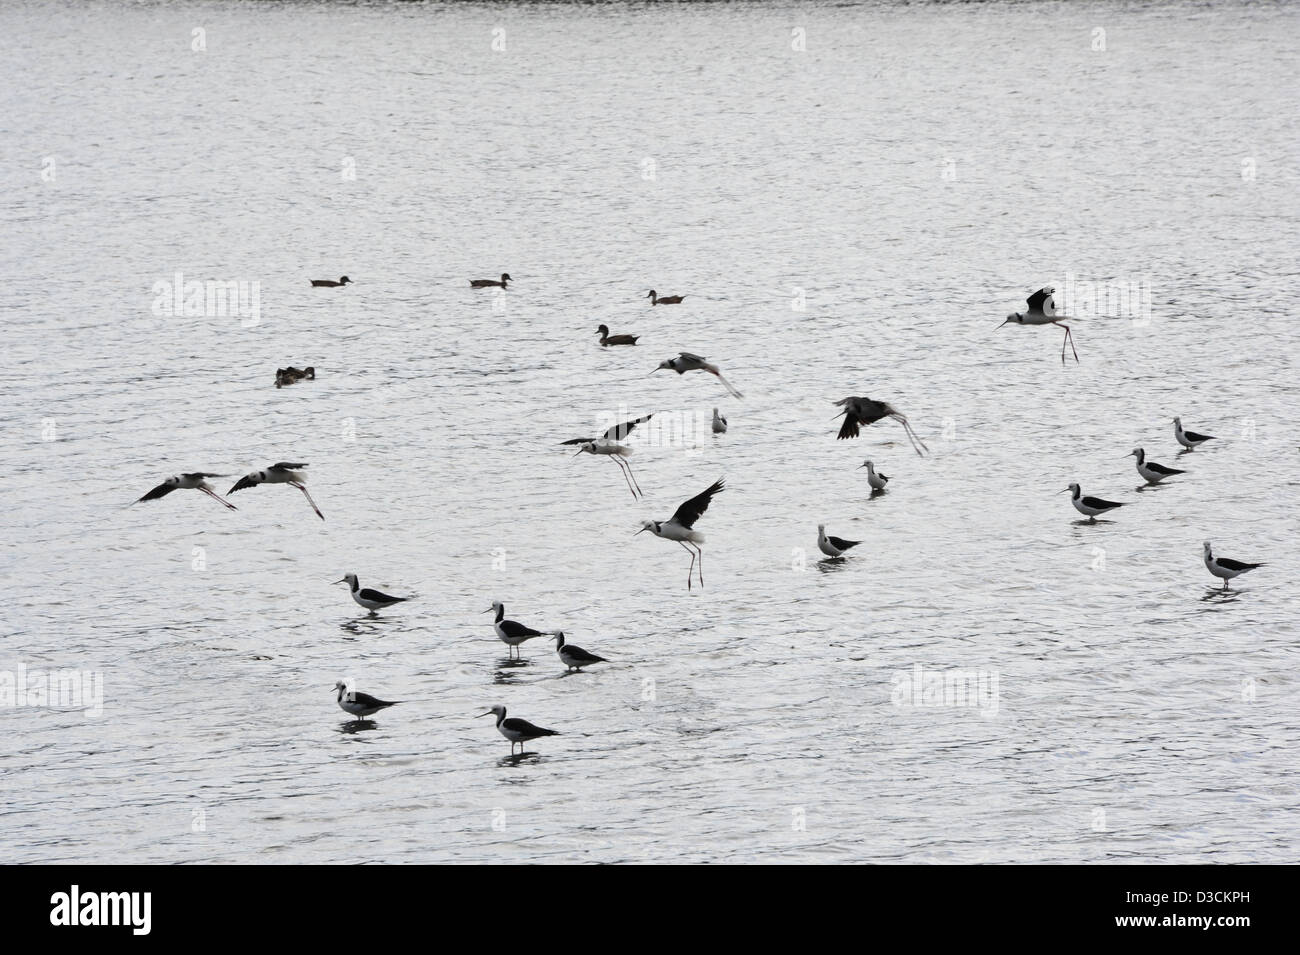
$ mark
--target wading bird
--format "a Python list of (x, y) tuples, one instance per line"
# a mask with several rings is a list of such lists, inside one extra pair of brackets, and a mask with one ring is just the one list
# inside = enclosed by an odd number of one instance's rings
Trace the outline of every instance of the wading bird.
[(1184, 430), (1180, 418), (1176, 417), (1173, 421), (1175, 428), (1175, 436), (1177, 441), (1187, 450), (1193, 450), (1200, 445), (1210, 440), (1215, 440), (1214, 436), (1210, 436)]
[(213, 498), (228, 508), (233, 510), (238, 509), (216, 493), (214, 489), (206, 482), (205, 478), (216, 477), (223, 477), (227, 475), (204, 472), (192, 472), (170, 477), (133, 503), (156, 500), (163, 497), (177, 489), (197, 489)]
[(1080, 485), (1076, 483), (1071, 483), (1068, 488), (1059, 493), (1063, 493), (1067, 490), (1071, 493), (1073, 505), (1078, 512), (1088, 517), (1090, 523), (1095, 523), (1096, 516), (1125, 505), (1121, 503), (1111, 502), (1100, 498), (1083, 496)]
[(715, 407), (713, 410), (713, 416), (711, 425), (713, 433), (718, 434), (726, 433), (728, 428), (727, 419), (719, 413), (719, 409)]
[(335, 684), (333, 689), (338, 692), (337, 701), (339, 706), (346, 712), (356, 717), (361, 718), (367, 717), (385, 708), (398, 704), (404, 701), (384, 701), (364, 693), (348, 690), (345, 682), (340, 681)]
[(623, 460), (632, 454), (634, 449), (629, 446), (612, 441), (600, 440), (593, 440), (582, 443), (574, 456), (584, 453), (606, 457), (618, 465), (635, 500), (643, 495), (638, 483), (631, 469), (630, 462)]
[(553, 638), (556, 642), (558, 656), (568, 671), (579, 671), (585, 666), (607, 661), (603, 658), (591, 653), (580, 647), (567, 643), (563, 632), (557, 632)]
[(1060, 360), (1065, 361), (1065, 345), (1068, 343), (1078, 363), (1077, 351), (1073, 345), (1070, 327), (1062, 324), (1056, 314), (1053, 296), (1054, 288), (1046, 287), (1036, 292), (1027, 299), (1028, 312), (1022, 313), (1011, 313), (998, 328), (1009, 323), (1034, 326), (1052, 324), (1065, 330)]
[(229, 494), (242, 489), (256, 486), (260, 484), (287, 484), (302, 491), (319, 518), (325, 518), (305, 488), (306, 476), (299, 470), (309, 465), (302, 463), (294, 463), (280, 462), (262, 471), (252, 473), (242, 478), (230, 489)]
[(1153, 485), (1157, 484), (1169, 477), (1186, 473), (1184, 470), (1175, 469), (1153, 462), (1146, 462), (1144, 449), (1139, 447), (1130, 452), (1130, 456), (1136, 456), (1136, 467), (1138, 472), (1147, 483)]
[(859, 426), (866, 426), (887, 417), (900, 423), (917, 453), (921, 455), (928, 451), (928, 447), (913, 430), (906, 416), (899, 412), (889, 403), (864, 397), (851, 396), (832, 403), (845, 409), (835, 416), (843, 415), (844, 419), (836, 440), (841, 440), (859, 437)]
[(678, 295), (661, 297), (657, 296), (656, 291), (651, 289), (646, 297), (650, 298), (653, 305), (663, 305), (680, 304), (683, 300), (685, 296)]
[(826, 535), (824, 524), (818, 524), (818, 548), (830, 558), (840, 558), (844, 552), (861, 543), (860, 541), (852, 541)]
[(508, 645), (512, 656), (517, 656), (519, 646), (526, 640), (541, 636), (554, 636), (556, 632), (548, 633), (532, 629), (512, 620), (504, 620), (504, 606), (502, 602), (496, 600), (485, 613), (495, 612), (494, 629), (500, 640)]
[(469, 284), (473, 288), (483, 288), (494, 287), (507, 288), (507, 283), (512, 280), (508, 273), (502, 273), (500, 280), (470, 280)]
[(868, 460), (860, 467), (865, 467), (868, 471), (868, 478), (869, 486), (876, 492), (884, 491), (889, 480), (889, 477), (881, 473), (875, 471), (872, 461)]
[(1228, 580), (1264, 565), (1260, 563), (1247, 563), (1225, 558), (1218, 558), (1213, 555), (1211, 541), (1203, 541), (1203, 557), (1205, 565), (1211, 574), (1223, 580), (1223, 589), (1228, 590)]
[(601, 337), (599, 342), (601, 346), (618, 346), (622, 345), (635, 346), (637, 341), (640, 336), (627, 334), (610, 335), (608, 327), (603, 324), (598, 326), (597, 332)]
[(560, 735), (557, 731), (541, 728), (523, 719), (506, 717), (507, 710), (504, 705), (497, 705), (479, 716), (495, 715), (497, 729), (512, 745), (511, 755), (514, 756), (514, 745), (518, 744), (522, 747), (525, 743), (541, 737)]
[(703, 357), (689, 353), (681, 352), (679, 357), (663, 361), (651, 374), (664, 369), (673, 370), (680, 375), (692, 370), (702, 370), (714, 375), (732, 395), (738, 398), (743, 397), (742, 393), (729, 384), (722, 375), (717, 365), (711, 363)]
[(377, 610), (386, 608), (409, 599), (396, 597), (369, 588), (361, 589), (357, 575), (353, 573), (346, 573), (345, 577), (333, 583), (347, 583), (350, 588), (352, 600), (375, 616)]
[(637, 534), (647, 530), (661, 538), (677, 542), (691, 553), (691, 564), (688, 570), (688, 590), (692, 589), (691, 576), (698, 556), (699, 564), (699, 581), (703, 587), (702, 568), (702, 549), (698, 546), (706, 539), (700, 532), (693, 530), (694, 524), (707, 509), (713, 496), (725, 489), (723, 479), (720, 479), (703, 492), (681, 504), (670, 520), (662, 522), (652, 521), (644, 522)]

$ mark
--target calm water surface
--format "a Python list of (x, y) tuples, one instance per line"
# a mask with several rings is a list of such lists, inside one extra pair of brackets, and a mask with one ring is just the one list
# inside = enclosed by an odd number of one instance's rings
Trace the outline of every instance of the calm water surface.
[[(103, 674), (103, 715), (39, 705), (2, 708), (0, 844), (8, 861), (267, 862), (386, 861), (1295, 862), (1297, 823), (1297, 286), (1300, 9), (1283, 4), (429, 4), (13, 2), (0, 7), (3, 325), (0, 670), (71, 668)], [(306, 461), (323, 523), (292, 488), (241, 490), (230, 513), (193, 491), (125, 508), (165, 476), (186, 469), (241, 474), (280, 460)], [(1073, 322), (1081, 362), (1061, 365), (1059, 330), (995, 326), (1040, 285), (1082, 308), (1095, 285), (1136, 284), (1150, 306)], [(155, 284), (188, 279), (258, 282), (258, 319), (154, 314)], [(706, 588), (687, 593), (682, 549), (634, 531), (724, 475), (728, 484), (703, 519)], [(609, 461), (573, 457), (556, 442), (652, 410), (672, 429), (642, 434), (632, 461), (646, 498), (635, 503)], [(512, 666), (483, 612), (497, 598), (516, 616), (611, 659), (568, 678), (541, 640)], [(893, 400), (934, 450), (921, 460), (891, 422), (837, 443), (831, 401), (853, 393)], [(983, 705), (914, 705), (900, 689), (918, 673), (981, 678)], [(481, 711), (495, 703), (561, 733), (516, 761)], [(329, 688), (340, 677), (402, 704), (363, 729), (347, 726)], [(347, 570), (412, 602), (368, 620), (334, 582)], [(714, 358), (746, 397), (732, 400), (708, 376), (648, 373), (682, 348)], [(1219, 596), (1199, 557), (1207, 537), (1227, 556), (1269, 563)], [(1129, 504), (1108, 523), (1082, 525), (1061, 491), (1068, 483)], [(1129, 451), (1137, 445), (1188, 474), (1141, 493)], [(841, 564), (820, 562), (817, 524), (863, 543)], [(1169, 422), (1177, 415), (1220, 440), (1179, 458)], [(275, 390), (275, 368), (314, 364), (318, 380)], [(641, 334), (636, 349), (601, 350), (594, 329)], [(467, 278), (513, 274), (508, 293), (471, 292)], [(861, 464), (868, 456), (894, 480), (872, 499)], [(717, 405), (731, 420), (726, 436), (695, 431)], [(684, 306), (652, 308), (642, 295), (687, 293)], [(355, 285), (320, 291), (306, 281), (347, 273)]]

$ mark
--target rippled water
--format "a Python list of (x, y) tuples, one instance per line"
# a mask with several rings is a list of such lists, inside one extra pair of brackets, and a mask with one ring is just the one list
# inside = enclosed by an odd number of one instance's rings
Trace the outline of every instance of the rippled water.
[[(50, 706), (4, 707), (2, 844), (9, 861), (251, 862), (398, 861), (1294, 861), (1297, 823), (1296, 427), (1297, 72), (1300, 10), (1283, 4), (614, 4), (458, 5), (7, 3), (0, 10), (4, 241), (2, 670), (69, 668), (103, 674), (103, 715)], [(290, 487), (239, 491), (234, 513), (191, 491), (125, 508), (166, 475), (188, 469), (243, 474), (279, 460), (306, 461), (324, 523)], [(1058, 329), (995, 327), (1042, 284), (1084, 310), (1090, 282), (1144, 289), (1127, 314), (1074, 321), (1080, 363), (1061, 364)], [(183, 277), (260, 283), (258, 319), (155, 315), (155, 284)], [(705, 589), (687, 593), (682, 549), (633, 531), (725, 475), (727, 486), (704, 517)], [(632, 461), (646, 498), (635, 503), (609, 461), (574, 457), (556, 442), (649, 410), (677, 430), (643, 432)], [(517, 619), (567, 636), (612, 662), (571, 677), (539, 640), (510, 666), (484, 612), (495, 598)], [(830, 401), (853, 393), (888, 399), (905, 411), (934, 452), (919, 459), (888, 421), (837, 443)], [(959, 671), (984, 681), (983, 705), (906, 705), (901, 680)], [(481, 711), (495, 703), (561, 733), (516, 761)], [(328, 687), (345, 675), (364, 691), (408, 702), (349, 728)], [(368, 620), (332, 582), (347, 571), (413, 601)], [(704, 375), (647, 374), (682, 348), (714, 358), (746, 397), (734, 401)], [(1268, 563), (1220, 596), (1199, 555), (1207, 537), (1227, 556)], [(1129, 504), (1108, 523), (1083, 525), (1060, 490), (1070, 483)], [(1139, 494), (1131, 448), (1189, 473)], [(816, 525), (864, 543), (838, 565), (819, 560)], [(1179, 458), (1171, 418), (1220, 439)], [(636, 349), (599, 349), (598, 323), (643, 336)], [(318, 380), (275, 390), (276, 367), (315, 365)], [(873, 499), (859, 465), (870, 456), (893, 481)], [(505, 270), (516, 280), (503, 296), (466, 287)], [(726, 436), (694, 431), (716, 405), (731, 419)], [(687, 303), (654, 309), (641, 297), (652, 287)], [(338, 291), (307, 287), (346, 272), (356, 283)]]

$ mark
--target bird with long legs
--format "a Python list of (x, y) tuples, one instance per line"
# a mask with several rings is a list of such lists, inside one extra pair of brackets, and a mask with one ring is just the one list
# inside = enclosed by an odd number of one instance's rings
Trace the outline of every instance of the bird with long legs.
[(688, 591), (692, 586), (692, 573), (695, 569), (697, 557), (699, 562), (699, 582), (703, 587), (702, 568), (702, 550), (699, 546), (705, 539), (701, 533), (693, 529), (695, 524), (708, 507), (714, 494), (725, 490), (723, 479), (719, 479), (704, 491), (680, 505), (669, 521), (646, 521), (634, 536), (646, 530), (661, 538), (677, 542), (691, 553), (691, 564), (688, 570)]
[(538, 738), (559, 735), (558, 731), (542, 728), (520, 718), (507, 718), (507, 708), (503, 705), (496, 705), (478, 716), (496, 715), (496, 728), (512, 745), (511, 755), (514, 756), (514, 747), (517, 743), (522, 748), (524, 744)]
[(1228, 590), (1228, 580), (1265, 565), (1261, 563), (1248, 563), (1226, 558), (1216, 557), (1213, 553), (1211, 541), (1203, 541), (1203, 561), (1211, 574), (1223, 580), (1223, 590)]
[(338, 681), (332, 688), (337, 691), (337, 700), (339, 707), (351, 715), (360, 719), (370, 716), (390, 706), (397, 705), (404, 701), (384, 701), (365, 693), (349, 689), (345, 681)]
[(228, 475), (203, 472), (190, 472), (170, 477), (133, 503), (157, 500), (178, 489), (196, 489), (201, 491), (219, 502), (231, 510), (238, 510), (235, 506), (217, 494), (215, 490), (207, 483), (206, 478), (223, 477)]
[(1191, 451), (1200, 445), (1211, 440), (1215, 440), (1214, 436), (1205, 435), (1185, 430), (1182, 425), (1180, 416), (1173, 419), (1175, 428), (1175, 437), (1179, 444), (1187, 451)]
[(397, 597), (368, 588), (360, 588), (359, 579), (355, 573), (347, 573), (343, 578), (333, 583), (345, 583), (349, 585), (352, 598), (358, 605), (369, 611), (371, 616), (375, 616), (378, 609), (386, 609), (400, 602), (404, 602), (410, 598)]
[(1064, 329), (1065, 334), (1062, 345), (1061, 360), (1065, 363), (1065, 347), (1068, 343), (1077, 363), (1079, 359), (1073, 343), (1070, 327), (1061, 323), (1060, 319), (1066, 316), (1057, 316), (1053, 296), (1054, 288), (1044, 287), (1031, 295), (1027, 300), (1028, 311), (1024, 313), (1017, 312), (1008, 315), (999, 328), (1008, 323), (1022, 325), (1035, 326), (1052, 324)]
[(852, 541), (825, 534), (825, 524), (818, 524), (818, 547), (824, 554), (833, 559), (842, 558), (845, 552), (861, 543), (860, 541)]
[(1186, 473), (1184, 470), (1174, 469), (1158, 463), (1146, 461), (1145, 450), (1139, 447), (1134, 449), (1129, 456), (1136, 456), (1136, 468), (1141, 477), (1150, 485), (1155, 485), (1170, 477)]
[(257, 486), (261, 484), (287, 484), (298, 489), (302, 492), (317, 515), (324, 521), (324, 517), (305, 487), (306, 477), (301, 470), (309, 465), (303, 463), (280, 462), (260, 471), (249, 474), (240, 479), (227, 494), (243, 489)]
[(562, 662), (566, 667), (566, 672), (581, 671), (582, 667), (608, 661), (603, 658), (575, 645), (568, 643), (563, 632), (556, 632), (552, 639), (556, 641), (557, 654)]
[(644, 496), (631, 469), (630, 463), (624, 459), (631, 455), (635, 449), (613, 441), (601, 440), (593, 440), (582, 443), (574, 456), (587, 453), (597, 456), (605, 456), (618, 465), (634, 498), (634, 500)]
[(921, 456), (928, 451), (928, 447), (911, 426), (906, 416), (897, 410), (889, 403), (865, 397), (850, 396), (832, 403), (844, 409), (834, 417), (845, 416), (836, 439), (841, 440), (859, 437), (860, 426), (866, 426), (885, 418), (897, 421), (901, 424), (915, 451)]
[(733, 397), (742, 398), (743, 394), (733, 387), (723, 376), (718, 366), (705, 358), (691, 353), (681, 352), (677, 358), (664, 360), (650, 375), (660, 370), (671, 370), (681, 375), (693, 370), (700, 370), (714, 375)]
[(868, 481), (873, 493), (880, 493), (884, 492), (890, 479), (887, 475), (876, 471), (872, 460), (868, 460), (859, 467), (868, 469)]
[(1078, 512), (1089, 518), (1089, 523), (1096, 523), (1097, 516), (1126, 505), (1121, 503), (1113, 502), (1095, 497), (1083, 495), (1079, 484), (1073, 483), (1059, 493), (1071, 492), (1072, 498), (1072, 504)]
[(558, 631), (549, 633), (536, 630), (512, 620), (504, 619), (504, 604), (499, 601), (494, 601), (491, 607), (483, 613), (495, 613), (494, 629), (499, 639), (510, 648), (509, 654), (514, 658), (518, 658), (520, 644), (529, 639), (544, 636), (554, 636)]

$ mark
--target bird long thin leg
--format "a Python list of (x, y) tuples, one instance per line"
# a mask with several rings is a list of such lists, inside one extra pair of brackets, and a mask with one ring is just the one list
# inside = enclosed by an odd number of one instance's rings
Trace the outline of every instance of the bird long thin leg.
[(695, 560), (695, 553), (684, 541), (679, 541), (677, 542), (691, 553), (691, 564), (688, 570), (688, 592), (692, 587), (692, 575), (694, 570)]
[(1052, 324), (1057, 325), (1065, 330), (1065, 337), (1063, 341), (1061, 359), (1064, 364), (1064, 358), (1065, 344), (1068, 342), (1073, 353), (1077, 364), (1079, 361), (1077, 351), (1073, 345), (1070, 327), (1054, 321)]
[(698, 578), (703, 588), (704, 582), (702, 576), (702, 550), (697, 543), (694, 546), (698, 556)]
[(889, 415), (904, 427), (905, 432), (918, 455), (923, 456), (923, 448), (927, 453), (929, 449), (912, 428), (906, 417), (900, 413)]
[(630, 463), (626, 461), (619, 461), (625, 468), (627, 472), (631, 477), (637, 492), (642, 498), (644, 495), (639, 486), (639, 482), (636, 480), (635, 476), (630, 467)]
[(630, 492), (633, 493), (634, 499), (637, 497), (636, 491), (634, 490), (630, 481), (626, 473), (623, 468), (622, 463), (615, 457), (611, 455), (610, 460), (619, 465), (619, 468), (624, 477)]
[(324, 517), (306, 489), (305, 485), (297, 482), (290, 482), (303, 492), (316, 514), (324, 521)]
[(205, 488), (200, 488), (201, 491), (218, 501), (230, 509), (237, 510), (235, 506), (224, 499), (212, 491)]

